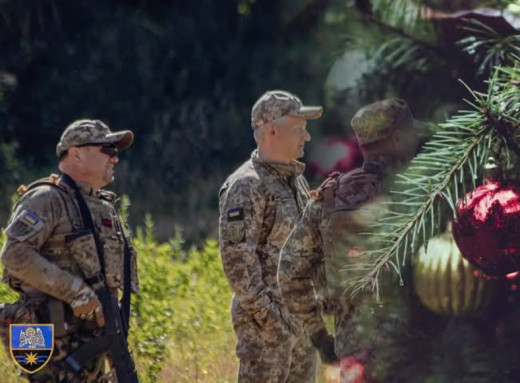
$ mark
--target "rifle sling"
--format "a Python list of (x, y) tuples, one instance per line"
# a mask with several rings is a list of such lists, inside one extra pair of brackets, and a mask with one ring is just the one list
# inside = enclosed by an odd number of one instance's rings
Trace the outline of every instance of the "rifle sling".
[[(60, 177), (67, 185), (73, 189), (79, 208), (84, 228), (91, 231), (95, 239), (96, 249), (102, 271), (103, 276), (105, 276), (105, 267), (103, 249), (99, 236), (94, 224), (90, 210), (80, 190), (76, 183), (71, 177), (64, 173)], [(130, 264), (130, 259), (131, 255), (128, 242), (124, 234), (123, 233), (124, 245), (124, 264), (123, 287), (123, 296), (121, 302), (121, 309), (123, 328), (124, 333), (126, 338), (128, 335), (130, 304), (130, 285), (131, 281)]]

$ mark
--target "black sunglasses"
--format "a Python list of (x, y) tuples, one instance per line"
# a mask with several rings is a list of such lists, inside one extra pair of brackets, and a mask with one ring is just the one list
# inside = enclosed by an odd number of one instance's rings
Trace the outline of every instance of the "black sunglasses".
[(111, 144), (107, 145), (107, 144), (88, 143), (86, 144), (77, 145), (76, 147), (95, 146), (100, 146), (101, 148), (101, 152), (107, 155), (112, 158), (113, 157), (118, 155), (119, 154), (119, 150), (115, 145)]

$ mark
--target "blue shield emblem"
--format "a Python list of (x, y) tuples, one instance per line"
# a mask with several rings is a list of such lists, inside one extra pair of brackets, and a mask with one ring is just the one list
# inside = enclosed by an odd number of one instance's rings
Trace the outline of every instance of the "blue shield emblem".
[(9, 329), (9, 344), (11, 356), (17, 365), (24, 371), (30, 374), (37, 372), (45, 366), (51, 358), (54, 346), (54, 324), (10, 324)]

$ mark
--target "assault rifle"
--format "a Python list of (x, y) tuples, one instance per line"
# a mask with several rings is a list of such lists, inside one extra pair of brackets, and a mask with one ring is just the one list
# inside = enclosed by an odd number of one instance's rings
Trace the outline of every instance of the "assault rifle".
[(105, 320), (104, 330), (100, 336), (85, 344), (70, 354), (64, 361), (65, 367), (77, 373), (90, 361), (102, 352), (109, 352), (117, 375), (117, 383), (137, 383), (138, 379), (133, 360), (128, 348), (127, 340), (129, 320), (130, 302), (130, 248), (125, 238), (124, 241), (124, 273), (122, 306), (120, 310), (118, 298), (109, 292), (105, 278), (103, 246), (95, 228), (88, 206), (77, 185), (71, 177), (66, 174), (62, 174), (61, 179), (73, 189), (80, 211), (85, 231), (92, 233), (95, 243), (99, 264), (99, 271), (93, 275), (89, 274), (97, 271), (82, 269), (87, 281), (90, 286), (95, 286), (95, 291), (102, 306)]
[(110, 354), (117, 376), (118, 383), (137, 383), (138, 379), (133, 359), (129, 351), (125, 333), (125, 325), (122, 320), (118, 302), (116, 297), (108, 291), (106, 287), (96, 290), (96, 293), (102, 305), (105, 321), (104, 333), (98, 337), (89, 342), (70, 354), (64, 361), (66, 367), (77, 373), (90, 361), (96, 356), (103, 352), (107, 352)]

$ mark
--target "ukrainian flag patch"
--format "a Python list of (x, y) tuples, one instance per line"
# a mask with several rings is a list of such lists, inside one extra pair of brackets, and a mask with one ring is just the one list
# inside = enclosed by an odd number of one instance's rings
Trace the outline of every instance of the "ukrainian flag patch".
[(27, 210), (22, 211), (17, 220), (18, 221), (24, 224), (35, 231), (39, 231), (44, 225), (40, 218), (34, 213), (29, 210), (25, 209)]
[(28, 211), (27, 211), (24, 217), (23, 218), (24, 222), (32, 226), (36, 225), (36, 224), (41, 221), (32, 213)]
[(244, 218), (243, 212), (243, 208), (231, 208), (233, 209), (229, 209), (228, 212), (227, 216), (228, 222), (238, 221), (242, 221)]
[(10, 237), (15, 238), (20, 241), (24, 241), (26, 239), (30, 237), (44, 228), (44, 224), (42, 220), (34, 213), (26, 209), (19, 213), (16, 217), (8, 226), (4, 232)]

